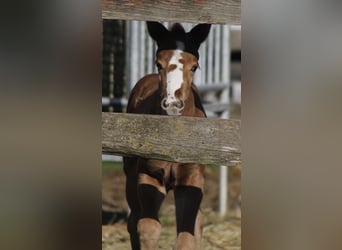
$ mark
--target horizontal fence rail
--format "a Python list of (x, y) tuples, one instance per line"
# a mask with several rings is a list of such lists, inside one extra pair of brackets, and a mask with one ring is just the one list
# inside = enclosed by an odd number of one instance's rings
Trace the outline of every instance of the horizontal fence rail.
[(240, 120), (228, 120), (216, 118), (207, 119), (203, 118), (183, 117), (176, 117), (152, 115), (126, 114), (114, 113), (102, 113), (102, 153), (127, 156), (137, 156), (174, 162), (212, 164), (235, 165), (241, 162)]
[(102, 0), (102, 19), (109, 19), (139, 20), (160, 21), (167, 21), (178, 22), (182, 19), (182, 22), (209, 23), (215, 23), (235, 25), (240, 25), (241, 0), (215, 0), (214, 2), (209, 0), (196, 0), (192, 1), (182, 0), (165, 1), (161, 0)]

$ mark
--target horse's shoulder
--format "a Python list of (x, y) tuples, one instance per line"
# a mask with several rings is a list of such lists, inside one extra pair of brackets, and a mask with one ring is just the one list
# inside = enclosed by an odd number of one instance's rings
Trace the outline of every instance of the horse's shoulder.
[(157, 74), (148, 74), (150, 75), (146, 75), (139, 80), (136, 84), (132, 90), (130, 95), (128, 107), (128, 112), (132, 109), (137, 109), (138, 106), (142, 105), (145, 101), (146, 100), (157, 92), (159, 87), (159, 75)]
[(139, 80), (134, 87), (132, 91), (132, 93), (135, 92), (139, 92), (143, 91), (144, 92), (147, 90), (154, 90), (158, 89), (159, 85), (159, 78), (158, 74), (148, 74), (150, 75), (146, 75)]
[(157, 81), (158, 83), (159, 79), (159, 75), (155, 73), (151, 74), (148, 74), (141, 78), (138, 82), (145, 81)]

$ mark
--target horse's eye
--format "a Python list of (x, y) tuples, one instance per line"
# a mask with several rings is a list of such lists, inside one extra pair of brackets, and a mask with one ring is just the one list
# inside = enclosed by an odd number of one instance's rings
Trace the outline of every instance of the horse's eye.
[(159, 63), (156, 64), (158, 71), (162, 70), (162, 65)]
[(193, 66), (191, 69), (192, 72), (195, 72), (197, 70), (198, 66)]

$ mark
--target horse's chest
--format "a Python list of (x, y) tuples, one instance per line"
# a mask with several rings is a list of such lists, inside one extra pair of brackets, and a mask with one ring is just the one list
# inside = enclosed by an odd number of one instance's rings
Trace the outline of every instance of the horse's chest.
[(159, 184), (165, 185), (169, 189), (173, 187), (175, 180), (175, 176), (174, 174), (175, 170), (179, 164), (170, 162), (151, 159), (141, 159), (138, 164), (138, 172), (146, 174), (156, 179), (161, 183)]

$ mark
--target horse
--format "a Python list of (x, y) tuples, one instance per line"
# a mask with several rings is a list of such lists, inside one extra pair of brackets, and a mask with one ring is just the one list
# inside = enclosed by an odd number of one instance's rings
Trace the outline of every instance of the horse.
[[(173, 188), (174, 193), (176, 212), (177, 236), (174, 249), (200, 249), (202, 230), (202, 218), (200, 207), (203, 195), (204, 183), (204, 165), (194, 163), (186, 164), (136, 157), (124, 157), (123, 161), (126, 178), (126, 199), (131, 210), (128, 218), (127, 229), (130, 235), (131, 247), (135, 250), (141, 249), (145, 250), (156, 249), (161, 227), (158, 214), (162, 203), (167, 193)], [(175, 23), (170, 30), (158, 22), (147, 22), (147, 29), (150, 36), (157, 43), (156, 64), (159, 74), (150, 74), (145, 76), (136, 83), (129, 96), (127, 108), (127, 113), (177, 116), (206, 117), (200, 98), (198, 90), (193, 82), (194, 75), (199, 66), (198, 60), (199, 56), (198, 50), (201, 44), (208, 36), (211, 24), (198, 24), (187, 33), (181, 24)]]

